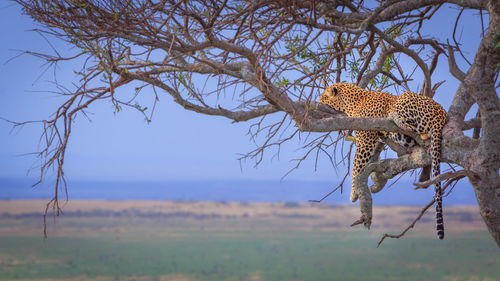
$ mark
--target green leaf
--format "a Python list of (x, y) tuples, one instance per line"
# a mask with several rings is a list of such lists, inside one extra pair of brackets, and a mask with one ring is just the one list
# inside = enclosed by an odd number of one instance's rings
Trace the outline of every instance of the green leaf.
[(115, 109), (114, 114), (119, 113), (121, 109), (121, 108), (118, 104), (114, 104)]

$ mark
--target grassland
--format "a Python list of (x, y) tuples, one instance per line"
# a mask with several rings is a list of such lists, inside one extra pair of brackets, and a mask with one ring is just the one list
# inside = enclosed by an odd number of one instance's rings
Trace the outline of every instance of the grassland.
[(72, 201), (65, 207), (65, 214), (49, 224), (49, 239), (43, 239), (41, 233), (41, 213), (44, 201), (1, 201), (0, 206), (0, 280), (160, 280), (179, 281), (202, 280), (476, 280), (500, 280), (500, 252), (485, 229), (475, 207), (459, 206), (446, 208), (447, 237), (443, 242), (435, 238), (432, 214), (426, 215), (416, 229), (403, 238), (387, 240), (377, 249), (376, 244), (383, 233), (400, 231), (417, 215), (419, 207), (376, 207), (374, 225), (370, 231), (347, 226), (359, 215), (356, 207), (286, 203), (282, 204), (253, 203), (169, 202), (136, 201), (132, 202)]

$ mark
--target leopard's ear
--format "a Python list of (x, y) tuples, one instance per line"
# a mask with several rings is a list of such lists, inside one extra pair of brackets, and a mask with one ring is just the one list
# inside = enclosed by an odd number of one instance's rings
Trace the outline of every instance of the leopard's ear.
[(336, 87), (333, 87), (332, 91), (335, 97), (336, 96), (338, 95), (338, 91)]
[(336, 96), (338, 93), (338, 91), (335, 86), (328, 86), (330, 87), (326, 88), (322, 95), (320, 97), (320, 102), (324, 103), (328, 103), (329, 99)]
[(327, 88), (326, 93), (327, 95), (331, 97), (335, 97), (338, 93), (338, 91), (336, 87), (335, 86), (331, 86)]

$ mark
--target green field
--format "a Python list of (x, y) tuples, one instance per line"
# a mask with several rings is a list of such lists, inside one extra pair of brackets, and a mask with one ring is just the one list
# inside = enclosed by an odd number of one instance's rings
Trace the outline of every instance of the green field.
[[(401, 239), (389, 239), (376, 249), (381, 231), (309, 230), (296, 227), (302, 221), (307, 224), (307, 216), (298, 216), (300, 210), (294, 210), (296, 217), (292, 219), (276, 221), (278, 227), (269, 227), (275, 218), (249, 218), (244, 222), (237, 218), (215, 216), (204, 218), (175, 217), (159, 218), (111, 216), (103, 211), (100, 216), (87, 217), (83, 215), (58, 218), (52, 230), (54, 236), (44, 240), (40, 234), (0, 235), (0, 280), (44, 279), (49, 280), (240, 280), (500, 280), (500, 251), (487, 232), (478, 230), (452, 231), (443, 242), (418, 230)], [(40, 227), (40, 220), (34, 216), (5, 216), (0, 221), (0, 230), (10, 233), (15, 229)], [(295, 227), (285, 228), (288, 223)]]
[(497, 248), (490, 241), (487, 233), (469, 232), (441, 242), (434, 239), (414, 238), (410, 240), (391, 241), (379, 249), (375, 248), (373, 237), (362, 233), (292, 232), (260, 232), (230, 233), (192, 231), (177, 233), (180, 237), (160, 238), (134, 237), (121, 241), (110, 237), (88, 238), (51, 238), (44, 241), (39, 237), (3, 237), (0, 241), (0, 252), (10, 257), (12, 263), (0, 267), (0, 279), (61, 278), (80, 276), (96, 277), (103, 276), (123, 277), (132, 276), (149, 276), (153, 279), (170, 274), (186, 275), (196, 280), (288, 280), (480, 280), (500, 278), (500, 261)]

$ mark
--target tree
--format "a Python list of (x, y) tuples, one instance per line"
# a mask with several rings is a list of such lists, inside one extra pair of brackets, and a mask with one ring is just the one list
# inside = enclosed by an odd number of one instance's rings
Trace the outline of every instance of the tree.
[[(446, 187), (462, 178), (468, 178), (475, 191), (482, 218), (495, 241), (500, 247), (500, 126), (500, 101), (497, 93), (500, 64), (500, 3), (495, 0), (426, 0), (380, 1), (369, 3), (362, 1), (239, 1), (209, 0), (203, 1), (133, 0), (127, 1), (105, 0), (13, 0), (23, 7), (25, 13), (41, 24), (41, 32), (52, 40), (61, 39), (74, 47), (72, 56), (36, 54), (54, 65), (62, 61), (74, 60), (82, 67), (75, 71), (80, 78), (74, 89), (61, 88), (61, 94), (68, 97), (55, 111), (52, 119), (43, 120), (45, 146), (38, 156), (43, 160), (40, 181), (50, 167), (58, 171), (54, 197), (46, 206), (59, 212), (58, 193), (60, 185), (65, 185), (63, 166), (66, 148), (73, 124), (90, 104), (107, 100), (114, 104), (116, 112), (127, 106), (137, 109), (150, 121), (153, 110), (120, 98), (119, 90), (128, 84), (135, 86), (137, 96), (146, 89), (154, 91), (155, 95), (168, 94), (183, 108), (203, 114), (223, 116), (237, 122), (254, 121), (248, 128), (252, 136), (264, 136), (264, 141), (246, 156), (260, 163), (265, 151), (298, 137), (307, 136), (303, 157), (299, 158), (297, 166), (305, 159), (324, 152), (336, 166), (334, 149), (343, 137), (343, 130), (369, 130), (404, 132), (388, 119), (351, 118), (317, 103), (318, 94), (330, 83), (344, 81), (353, 82), (364, 88), (391, 91), (398, 89), (410, 90), (409, 81), (420, 75), (423, 79), (421, 94), (432, 97), (443, 82), (433, 83), (434, 71), (440, 58), (448, 61), (449, 71), (461, 83), (448, 109), (449, 120), (443, 132), (443, 161), (460, 170), (442, 174), (439, 178), (423, 182), (420, 187), (428, 186), (436, 180), (447, 180)], [(367, 166), (356, 182), (360, 201), (361, 217), (357, 223), (371, 224), (372, 194), (383, 188), (387, 180), (407, 171), (430, 165), (428, 153), (419, 147), (408, 152), (388, 141), (389, 146), (398, 153), (398, 158), (381, 160)], [(460, 16), (465, 9), (478, 10), (480, 21), (486, 21), (479, 46), (467, 70), (463, 71), (456, 65), (455, 52), (466, 60), (454, 35)], [(443, 5), (452, 5), (459, 10), (455, 23), (452, 43), (421, 33), (421, 29)], [(475, 118), (464, 120), (474, 104), (479, 108)], [(375, 184), (368, 188), (369, 175)], [(332, 137), (333, 131), (339, 131), (339, 138)], [(197, 82), (205, 80), (214, 88)], [(474, 128), (472, 136), (463, 133)], [(347, 152), (342, 160), (350, 160)]]

